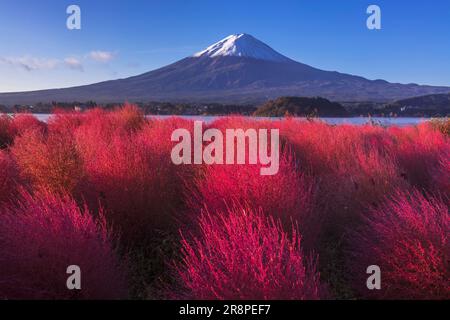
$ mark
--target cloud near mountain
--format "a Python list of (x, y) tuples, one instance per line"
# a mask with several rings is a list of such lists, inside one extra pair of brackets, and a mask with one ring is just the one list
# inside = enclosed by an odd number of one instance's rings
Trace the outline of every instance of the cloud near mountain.
[(89, 60), (96, 62), (105, 63), (114, 59), (115, 53), (107, 51), (94, 50), (80, 58), (75, 55), (69, 56), (63, 59), (34, 57), (29, 55), (14, 57), (0, 57), (0, 64), (4, 64), (20, 68), (26, 71), (53, 70), (62, 67), (66, 67), (73, 70), (84, 71), (84, 63)]

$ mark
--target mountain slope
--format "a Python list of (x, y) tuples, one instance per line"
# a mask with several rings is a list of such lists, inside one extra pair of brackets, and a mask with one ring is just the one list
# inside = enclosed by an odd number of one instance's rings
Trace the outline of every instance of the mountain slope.
[(130, 78), (108, 81), (95, 84), (64, 89), (57, 89), (20, 93), (10, 93), (0, 94), (0, 104), (30, 104), (38, 102), (65, 101), (79, 101), (94, 100), (98, 102), (149, 101), (154, 100), (197, 102), (235, 102), (242, 103), (261, 102), (281, 96), (320, 96), (337, 101), (386, 101), (430, 94), (450, 92), (450, 87), (440, 87), (394, 84), (381, 80), (372, 81), (361, 77), (341, 73), (320, 70), (292, 60), (280, 54), (265, 44), (249, 35), (241, 34), (228, 37), (194, 55), (162, 68)]

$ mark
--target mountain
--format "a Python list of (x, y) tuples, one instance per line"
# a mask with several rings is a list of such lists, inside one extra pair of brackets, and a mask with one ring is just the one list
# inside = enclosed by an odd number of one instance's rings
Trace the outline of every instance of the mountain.
[(38, 102), (64, 101), (84, 101), (93, 100), (99, 103), (130, 101), (129, 102), (161, 101), (184, 102), (258, 103), (282, 96), (304, 96), (309, 97), (318, 96), (337, 101), (390, 101), (424, 95), (450, 92), (450, 87), (442, 87), (392, 83), (382, 80), (369, 80), (362, 77), (331, 71), (324, 71), (290, 59), (275, 51), (267, 45), (248, 34), (240, 34), (230, 36), (191, 56), (159, 69), (133, 77), (71, 88), (0, 94), (0, 104), (34, 104)]

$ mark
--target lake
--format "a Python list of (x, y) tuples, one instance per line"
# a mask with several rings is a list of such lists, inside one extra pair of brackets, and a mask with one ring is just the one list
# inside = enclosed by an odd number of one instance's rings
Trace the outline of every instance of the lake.
[[(325, 118), (319, 118), (327, 123), (335, 125), (342, 124), (346, 124), (361, 125), (369, 123), (371, 121), (377, 124), (385, 126), (402, 126), (415, 125), (428, 120), (430, 118), (403, 117), (398, 118), (372, 117), (373, 118), (365, 117), (358, 117), (336, 118), (329, 117), (329, 118), (323, 117)], [(220, 117), (221, 116), (178, 116), (182, 118), (203, 121), (209, 123)], [(50, 114), (35, 114), (34, 116), (40, 120), (40, 121), (47, 122), (52, 115)], [(162, 119), (172, 117), (172, 116), (150, 115), (146, 117), (150, 119), (153, 118)], [(275, 121), (285, 119), (283, 118), (278, 118), (274, 117), (270, 118), (262, 117), (256, 117), (256, 119), (266, 120), (270, 119)], [(307, 119), (305, 118), (295, 118), (298, 119)]]

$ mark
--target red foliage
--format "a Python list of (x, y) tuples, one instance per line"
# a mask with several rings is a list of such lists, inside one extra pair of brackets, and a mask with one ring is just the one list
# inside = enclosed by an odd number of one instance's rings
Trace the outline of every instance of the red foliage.
[(83, 164), (73, 138), (69, 135), (65, 135), (58, 132), (52, 132), (46, 134), (39, 130), (27, 130), (22, 135), (17, 137), (11, 150), (17, 161), (23, 176), (31, 181), (34, 187), (41, 190), (44, 189), (56, 193), (67, 193), (74, 194), (79, 185), (83, 175)]
[[(77, 144), (82, 155), (88, 183), (92, 187), (94, 203), (98, 201), (104, 206), (107, 219), (115, 225), (121, 231), (124, 242), (142, 240), (158, 229), (171, 228), (174, 224), (174, 214), (182, 203), (181, 191), (183, 175), (189, 170), (185, 167), (176, 167), (172, 162), (170, 156), (172, 127), (169, 122), (163, 123), (158, 121), (143, 125), (139, 130), (127, 120), (128, 125), (116, 127), (110, 124), (111, 119), (99, 114), (97, 119), (90, 115), (88, 120), (78, 128), (76, 134)], [(115, 132), (108, 129), (115, 127)], [(120, 114), (113, 117), (120, 118)]]
[(436, 190), (435, 185), (436, 171), (446, 171), (445, 164), (442, 160), (450, 158), (450, 142), (447, 136), (439, 131), (434, 129), (429, 124), (423, 124), (415, 127), (397, 128), (391, 128), (390, 131), (395, 137), (397, 141), (396, 156), (399, 166), (399, 170), (404, 177), (415, 187), (431, 192)]
[[(309, 263), (305, 263), (300, 253), (298, 229), (302, 236), (302, 251), (320, 253), (320, 270), (337, 294), (344, 293), (343, 297), (353, 297), (346, 277), (355, 274), (359, 285), (365, 285), (367, 265), (378, 264), (382, 267), (383, 290), (378, 295), (357, 289), (363, 297), (395, 297), (446, 298), (445, 287), (439, 286), (448, 259), (449, 245), (442, 232), (448, 227), (448, 205), (450, 201), (450, 144), (447, 136), (427, 124), (411, 127), (385, 129), (378, 126), (328, 125), (324, 123), (292, 120), (271, 121), (242, 117), (222, 117), (203, 127), (218, 129), (225, 135), (225, 129), (280, 129), (281, 148), (279, 172), (272, 176), (261, 176), (261, 165), (173, 165), (170, 152), (176, 143), (170, 140), (174, 129), (185, 128), (193, 135), (193, 121), (176, 118), (147, 120), (137, 107), (128, 104), (111, 112), (99, 109), (82, 112), (58, 112), (45, 124), (30, 115), (0, 116), (0, 148), (8, 149), (0, 152), (0, 203), (4, 206), (13, 206), (19, 184), (26, 178), (34, 191), (40, 194), (33, 204), (30, 196), (22, 196), (18, 208), (9, 209), (3, 231), (15, 221), (26, 226), (23, 232), (23, 243), (34, 237), (31, 220), (24, 212), (14, 221), (11, 215), (30, 206), (30, 215), (45, 207), (43, 198), (50, 199), (50, 207), (69, 212), (75, 208), (64, 195), (69, 194), (80, 203), (85, 201), (95, 216), (104, 209), (105, 220), (120, 234), (124, 245), (144, 252), (158, 266), (162, 255), (171, 254), (177, 249), (169, 243), (180, 226), (198, 238), (183, 241), (183, 263), (178, 265), (185, 298), (319, 298), (318, 279)], [(25, 262), (16, 255), (17, 270), (26, 270)], [(349, 230), (362, 225), (360, 232), (347, 238)], [(58, 195), (63, 197), (59, 208), (52, 199)], [(355, 270), (342, 261), (354, 259)], [(44, 226), (37, 222), (36, 232), (44, 233)], [(364, 214), (368, 207), (378, 208), (368, 215)], [(199, 216), (204, 209), (211, 214)], [(405, 266), (405, 272), (400, 272), (399, 265)], [(385, 199), (396, 197), (385, 205)], [(354, 249), (354, 253), (346, 251), (346, 247)], [(8, 253), (0, 244), (0, 251)]]
[(400, 174), (393, 155), (395, 143), (394, 137), (384, 128), (373, 126), (356, 126), (348, 125), (332, 126), (324, 123), (288, 120), (280, 123), (281, 134), (292, 147), (298, 159), (299, 166), (315, 178), (318, 189), (319, 208), (323, 213), (327, 229), (333, 229), (338, 234), (342, 233), (346, 227), (357, 222), (361, 211), (368, 205), (374, 205), (381, 202), (386, 196), (398, 189), (408, 189), (409, 185)]
[[(80, 210), (74, 201), (67, 197), (59, 198), (48, 193), (44, 193), (33, 196), (23, 193), (17, 204), (3, 210), (0, 214), (0, 288), (0, 298), (13, 299), (114, 299), (127, 297), (123, 266), (119, 261), (102, 217), (96, 223), (86, 209)], [(81, 268), (81, 290), (67, 290), (66, 281), (69, 276), (66, 272), (67, 267), (75, 264)]]
[(47, 123), (49, 131), (61, 134), (68, 135), (74, 135), (76, 130), (83, 122), (86, 117), (84, 113), (71, 111), (70, 112), (63, 110), (56, 110), (49, 119)]
[(123, 108), (118, 108), (111, 112), (99, 108), (93, 109), (81, 114), (75, 112), (67, 115), (72, 116), (73, 121), (81, 121), (81, 125), (78, 124), (74, 127), (80, 127), (76, 129), (78, 135), (83, 134), (90, 135), (86, 138), (96, 138), (106, 140), (120, 133), (133, 133), (142, 128), (146, 121), (142, 112), (135, 106), (126, 104)]
[(123, 128), (125, 131), (132, 132), (139, 131), (145, 123), (144, 113), (137, 106), (127, 103), (122, 107), (118, 108), (113, 112), (111, 113), (112, 121), (115, 127)]
[(7, 152), (0, 150), (0, 205), (4, 202), (10, 201), (15, 196), (17, 192), (17, 188), (20, 181), (19, 175), (19, 171), (16, 164)]
[(255, 210), (260, 210), (265, 214), (282, 220), (284, 226), (289, 226), (294, 222), (299, 223), (302, 234), (308, 232), (308, 244), (313, 241), (319, 232), (318, 217), (313, 216), (313, 188), (310, 180), (304, 177), (297, 169), (295, 161), (289, 152), (283, 152), (280, 156), (280, 165), (278, 174), (264, 176), (260, 174), (261, 164), (251, 165), (217, 165), (205, 166), (203, 176), (195, 179), (195, 188), (187, 198), (190, 204), (190, 208), (194, 213), (198, 213), (205, 207), (211, 212), (218, 212), (225, 211), (227, 207), (238, 204), (251, 207)]
[(46, 127), (45, 123), (40, 121), (31, 114), (16, 114), (12, 117), (5, 115), (0, 115), (0, 148), (4, 148), (12, 145), (16, 136), (21, 135), (25, 132), (29, 130), (40, 130), (45, 131)]
[(45, 131), (46, 129), (46, 124), (40, 121), (35, 117), (33, 115), (24, 113), (25, 114), (15, 114), (13, 118), (12, 119), (12, 129), (15, 135), (21, 135), (27, 131), (32, 130)]
[(199, 218), (201, 236), (190, 241), (183, 238), (182, 245), (182, 263), (176, 267), (181, 287), (172, 293), (173, 297), (191, 299), (218, 299), (225, 300), (248, 299), (255, 300), (278, 299), (320, 299), (324, 293), (313, 263), (304, 259), (300, 247), (300, 236), (294, 228), (291, 237), (283, 231), (281, 226), (273, 220), (251, 210), (244, 210), (240, 206), (222, 213), (217, 212), (213, 215), (205, 214)]
[(9, 116), (4, 114), (0, 114), (0, 149), (6, 148), (7, 146), (11, 145), (14, 139), (14, 135), (11, 124), (12, 120)]
[[(449, 238), (450, 220), (448, 206), (439, 199), (431, 197), (426, 197), (417, 191), (409, 193), (399, 193), (381, 207), (373, 210), (365, 216), (364, 225), (351, 237), (352, 254), (349, 255), (349, 264), (354, 280), (355, 289), (365, 298), (404, 299), (450, 299), (450, 268), (449, 264), (450, 246)], [(368, 290), (366, 286), (366, 268), (371, 265), (378, 265), (381, 270), (381, 290)]]
[(433, 174), (433, 179), (435, 182), (434, 188), (439, 195), (440, 193), (450, 206), (450, 151), (447, 155), (443, 154), (440, 160), (438, 168), (436, 168)]

